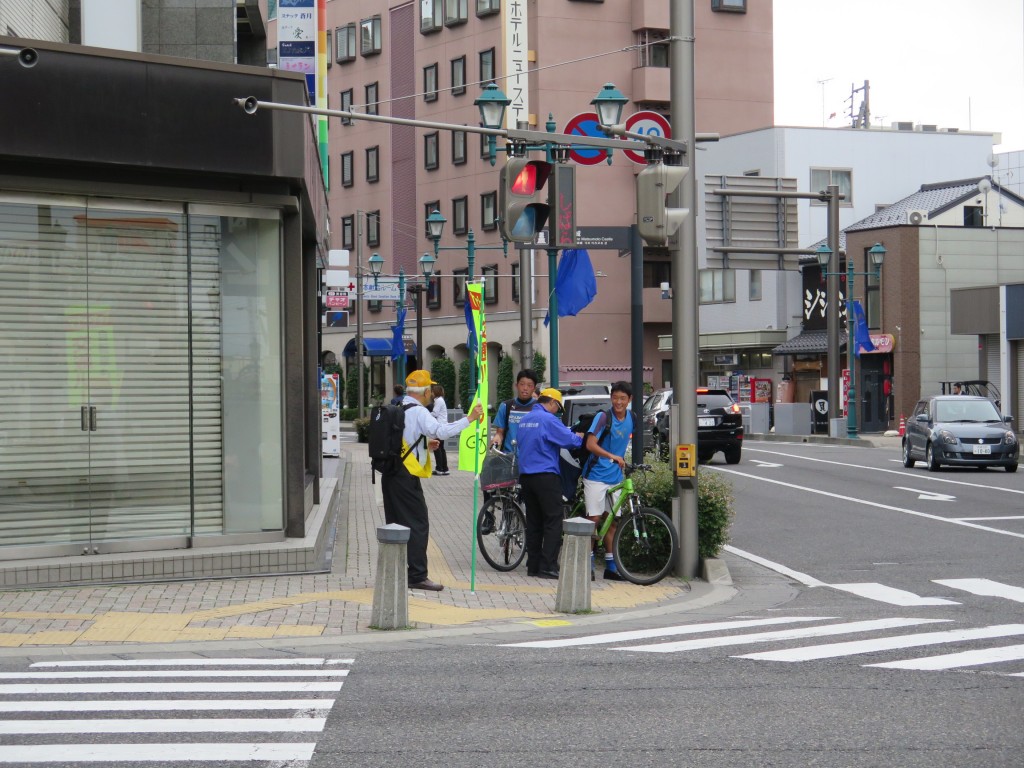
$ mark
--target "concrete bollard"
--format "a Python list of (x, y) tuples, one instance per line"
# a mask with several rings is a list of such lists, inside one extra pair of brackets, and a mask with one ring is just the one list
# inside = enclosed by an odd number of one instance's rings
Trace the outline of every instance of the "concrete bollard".
[(593, 521), (582, 517), (576, 517), (563, 521), (563, 543), (561, 551), (559, 578), (557, 588), (555, 610), (564, 613), (575, 613), (591, 610), (591, 555), (595, 525)]
[(384, 630), (408, 628), (408, 580), (407, 548), (411, 529), (397, 524), (388, 524), (377, 528), (378, 554), (371, 618), (371, 627)]

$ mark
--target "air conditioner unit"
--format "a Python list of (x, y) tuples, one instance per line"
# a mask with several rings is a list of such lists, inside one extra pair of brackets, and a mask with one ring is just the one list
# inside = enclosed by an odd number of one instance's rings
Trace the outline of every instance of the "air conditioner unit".
[(928, 212), (925, 210), (911, 210), (907, 212), (906, 219), (907, 223), (913, 225), (919, 225), (925, 223), (928, 218)]

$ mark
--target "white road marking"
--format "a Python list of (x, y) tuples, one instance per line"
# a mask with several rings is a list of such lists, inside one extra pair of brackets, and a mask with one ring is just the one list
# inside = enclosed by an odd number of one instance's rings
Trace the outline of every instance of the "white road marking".
[(1000, 597), (1014, 601), (1024, 603), (1024, 588), (1004, 584), (987, 579), (967, 578), (969, 579), (953, 579), (933, 580), (935, 583), (961, 590), (980, 596)]
[(157, 762), (166, 764), (189, 761), (230, 761), (311, 760), (316, 743), (171, 743), (123, 744), (99, 744), (95, 743), (43, 745), (0, 746), (0, 763), (51, 763), (70, 764), (84, 762)]
[(205, 658), (191, 659), (178, 658), (174, 659), (114, 659), (102, 661), (49, 661), (32, 663), (29, 668), (80, 667), (106, 667), (129, 666), (133, 667), (152, 666), (284, 666), (326, 664), (353, 664), (355, 659), (337, 659), (329, 660), (318, 658), (274, 659), (230, 658), (221, 659)]
[(555, 648), (593, 645), (689, 634), (783, 624), (790, 623), (831, 620), (836, 617), (776, 617), (768, 619), (739, 620), (677, 626), (655, 629), (616, 632), (577, 638), (505, 644), (505, 647)]
[(747, 473), (715, 466), (713, 470), (748, 478), (761, 482), (773, 484), (814, 494), (846, 501), (866, 506), (893, 511), (936, 521), (970, 528), (1012, 537), (1024, 539), (1024, 533), (1013, 532), (976, 524), (953, 518), (948, 518), (857, 498), (813, 488), (785, 482)]
[(74, 711), (84, 712), (123, 711), (168, 711), (241, 710), (295, 710), (302, 711), (332, 709), (335, 699), (221, 699), (201, 700), (163, 699), (159, 700), (81, 700), (23, 701), (0, 701), (0, 712), (51, 712)]
[(944, 494), (905, 487), (896, 486), (894, 490), (903, 490), (919, 494), (918, 499), (940, 501), (955, 501), (956, 497), (952, 495)]
[(1024, 645), (1013, 645), (999, 648), (995, 648), (962, 652), (909, 660), (863, 665), (869, 667), (915, 670), (942, 670), (1010, 661), (1024, 660)]
[(818, 580), (806, 574), (790, 569), (785, 566), (729, 545), (724, 545), (725, 550), (782, 574), (790, 577), (806, 586), (812, 587), (828, 586), (823, 582)]
[(775, 651), (749, 654), (735, 657), (739, 658), (774, 661), (797, 662), (862, 654), (883, 651), (970, 640), (1020, 635), (1024, 634), (1024, 624), (1011, 624), (972, 629), (961, 629), (849, 642), (811, 646)]
[(848, 592), (862, 597), (903, 607), (941, 605), (959, 605), (960, 603), (948, 599), (919, 596), (911, 592), (894, 588), (878, 583), (851, 583), (849, 584), (832, 584), (826, 585), (832, 588)]
[(219, 682), (211, 683), (130, 683), (86, 684), (82, 683), (64, 684), (43, 683), (39, 684), (0, 684), (0, 695), (48, 694), (121, 693), (163, 694), (170, 693), (269, 693), (292, 692), (336, 692), (341, 690), (343, 682), (297, 682), (291, 683), (261, 683), (257, 682), (231, 683)]
[(306, 677), (343, 677), (349, 675), (349, 670), (162, 670), (148, 670), (144, 671), (36, 671), (20, 673), (0, 673), (0, 679), (93, 679), (138, 678), (144, 677), (148, 679), (195, 677), (209, 678), (264, 677), (293, 678)]
[(1024, 516), (996, 516), (992, 517), (969, 517), (955, 518), (959, 520), (969, 521), (990, 520), (1024, 520)]
[(323, 730), (327, 718), (294, 717), (290, 718), (207, 718), (137, 719), (23, 720), (11, 720), (0, 722), (0, 734), (9, 735), (41, 734), (154, 733), (297, 732), (319, 732)]
[(750, 459), (748, 463), (753, 463), (763, 468), (778, 468), (783, 466), (782, 464), (762, 461), (754, 459)]
[(938, 619), (896, 619), (868, 620), (831, 625), (731, 636), (699, 639), (644, 646), (622, 647), (611, 649), (619, 651), (633, 651), (659, 653), (667, 653), (745, 644), (760, 643), (825, 636), (903, 627), (932, 623), (940, 623), (948, 620)]

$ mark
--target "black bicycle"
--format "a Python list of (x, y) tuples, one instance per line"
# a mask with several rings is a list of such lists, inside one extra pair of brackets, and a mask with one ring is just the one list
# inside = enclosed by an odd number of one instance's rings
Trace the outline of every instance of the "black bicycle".
[(476, 529), (479, 548), (485, 560), (496, 570), (505, 572), (513, 570), (521, 563), (526, 554), (525, 543), (526, 519), (518, 477), (518, 469), (515, 452), (504, 453), (496, 448), (491, 448), (486, 455), (481, 470), (481, 489), (489, 492), (489, 497), (478, 512)]

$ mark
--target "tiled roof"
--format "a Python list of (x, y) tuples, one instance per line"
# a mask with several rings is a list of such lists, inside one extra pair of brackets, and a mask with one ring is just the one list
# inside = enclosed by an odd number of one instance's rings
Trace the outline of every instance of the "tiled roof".
[[(827, 336), (827, 330), (806, 330), (776, 347), (772, 351), (772, 355), (804, 355), (821, 354), (827, 352), (828, 343)], [(841, 334), (840, 339), (840, 349), (846, 344)]]

